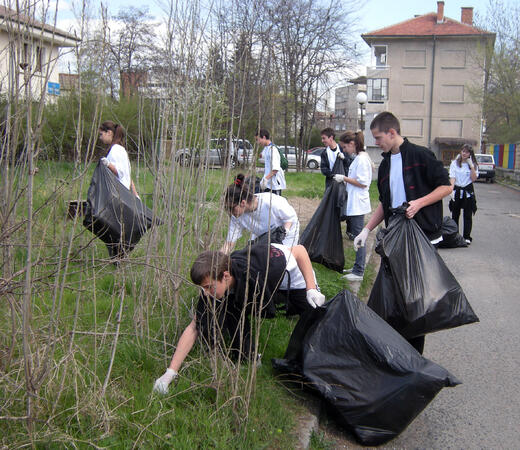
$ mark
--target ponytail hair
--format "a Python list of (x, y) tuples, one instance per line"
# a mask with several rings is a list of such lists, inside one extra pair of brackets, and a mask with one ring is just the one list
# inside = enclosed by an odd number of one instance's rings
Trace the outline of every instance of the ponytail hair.
[(339, 141), (347, 144), (353, 141), (355, 142), (355, 147), (356, 155), (363, 151), (365, 151), (364, 146), (364, 135), (362, 131), (350, 132), (352, 131), (347, 131), (340, 137)]
[(233, 208), (238, 205), (244, 200), (248, 204), (252, 202), (254, 198), (254, 186), (250, 185), (246, 180), (244, 174), (238, 174), (235, 179), (233, 183), (227, 188), (224, 197), (224, 204), (226, 209), (230, 212), (232, 212)]
[(102, 131), (113, 131), (113, 137), (111, 145), (119, 144), (118, 145), (124, 146), (124, 142), (126, 134), (124, 127), (111, 121), (105, 121), (100, 125), (99, 130)]

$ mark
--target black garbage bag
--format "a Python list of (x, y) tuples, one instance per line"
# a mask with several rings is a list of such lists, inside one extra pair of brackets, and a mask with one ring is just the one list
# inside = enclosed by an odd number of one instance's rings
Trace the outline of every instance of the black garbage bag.
[(455, 221), (449, 216), (445, 216), (442, 223), (441, 230), (443, 239), (438, 245), (439, 248), (446, 248), (469, 247), (465, 240), (458, 231), (458, 227)]
[(158, 225), (162, 222), (153, 216), (153, 212), (148, 208), (124, 186), (120, 183), (112, 172), (102, 164), (98, 163), (93, 175), (88, 191), (83, 225), (90, 230), (106, 244), (111, 257), (120, 256), (131, 251), (145, 233), (154, 223)]
[(379, 445), (398, 436), (428, 404), (443, 387), (455, 386), (461, 382), (442, 367), (423, 357), (399, 334), (349, 291), (343, 291), (323, 306), (302, 315), (294, 330), (284, 359), (273, 359), (274, 368), (291, 375), (320, 394), (338, 413), (338, 418), (356, 437), (363, 445)]
[(334, 182), (329, 185), (325, 191), (324, 196), (321, 202), (302, 234), (299, 241), (307, 250), (311, 261), (317, 262), (331, 269), (339, 272), (343, 271), (345, 261), (344, 257), (340, 218), (342, 214), (344, 204), (346, 197), (346, 193), (345, 184)]
[(260, 235), (253, 240), (249, 240), (248, 244), (252, 245), (259, 244), (266, 244), (264, 245), (273, 244), (283, 244), (283, 240), (285, 239), (286, 235), (286, 230), (284, 226), (272, 227), (269, 231), (268, 231)]
[(433, 332), (479, 321), (468, 301), (461, 287), (436, 250), (415, 221), (405, 217), (405, 206), (394, 210), (395, 214), (389, 219), (389, 227), (378, 232), (378, 241), (376, 251), (382, 258), (380, 269), (369, 298), (368, 305), (372, 309), (407, 339), (413, 338)]

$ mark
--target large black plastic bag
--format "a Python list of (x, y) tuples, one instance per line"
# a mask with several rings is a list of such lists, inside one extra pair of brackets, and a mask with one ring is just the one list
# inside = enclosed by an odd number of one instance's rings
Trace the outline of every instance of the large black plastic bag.
[[(87, 205), (83, 225), (90, 230), (106, 244), (109, 250), (116, 248), (119, 250), (112, 250), (111, 257), (119, 253), (126, 253), (133, 249), (140, 239), (154, 222), (153, 212), (148, 208), (124, 186), (120, 183), (112, 172), (102, 164), (98, 163), (91, 180), (87, 196)], [(159, 219), (155, 219), (156, 225), (161, 223)]]
[(448, 248), (467, 247), (468, 245), (463, 237), (459, 234), (457, 225), (455, 221), (449, 216), (445, 216), (442, 223), (441, 230), (442, 235), (443, 239), (438, 245), (439, 248)]
[(443, 387), (455, 386), (461, 382), (445, 369), (423, 357), (399, 334), (349, 291), (343, 291), (323, 306), (304, 314), (295, 327), (284, 359), (273, 360), (273, 367), (304, 380), (306, 386), (316, 389), (338, 413), (338, 419), (351, 430), (361, 443), (367, 445), (379, 445), (397, 436), (428, 404)]
[(475, 322), (479, 320), (470, 305), (461, 287), (415, 220), (405, 218), (405, 207), (400, 207), (390, 219), (388, 228), (381, 230), (378, 234), (378, 241), (375, 251), (382, 256), (380, 269), (369, 298), (368, 305), (372, 309), (407, 339), (413, 338), (437, 331)]
[(345, 200), (345, 185), (342, 183), (333, 182), (325, 191), (323, 199), (300, 237), (300, 243), (306, 248), (311, 260), (320, 263), (329, 268), (339, 272), (343, 271), (345, 261), (344, 257), (340, 218), (342, 213), (344, 198)]

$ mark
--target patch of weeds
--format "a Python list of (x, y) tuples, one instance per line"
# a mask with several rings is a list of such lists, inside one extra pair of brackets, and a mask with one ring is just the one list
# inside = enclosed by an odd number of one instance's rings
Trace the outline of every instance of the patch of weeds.
[(309, 448), (312, 450), (330, 450), (336, 447), (333, 442), (326, 439), (324, 432), (315, 432), (313, 431), (311, 435)]

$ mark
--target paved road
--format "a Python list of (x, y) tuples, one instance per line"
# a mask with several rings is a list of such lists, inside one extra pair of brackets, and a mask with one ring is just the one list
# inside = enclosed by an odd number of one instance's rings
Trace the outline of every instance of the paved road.
[[(520, 362), (518, 346), (520, 338), (520, 192), (497, 184), (476, 183), (478, 211), (474, 219), (473, 244), (467, 248), (439, 250), (441, 255), (462, 286), (481, 322), (429, 335), (426, 339), (425, 356), (447, 368), (464, 383), (460, 386), (444, 389), (402, 434), (382, 448), (461, 449), (520, 449)], [(358, 448), (351, 439), (343, 433), (343, 439), (337, 442), (337, 448)]]

